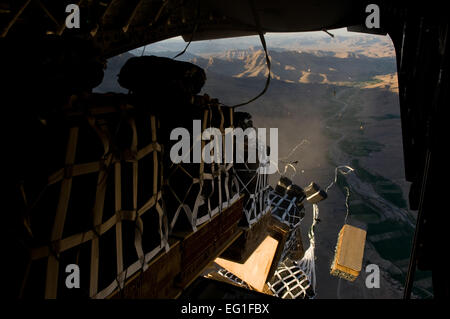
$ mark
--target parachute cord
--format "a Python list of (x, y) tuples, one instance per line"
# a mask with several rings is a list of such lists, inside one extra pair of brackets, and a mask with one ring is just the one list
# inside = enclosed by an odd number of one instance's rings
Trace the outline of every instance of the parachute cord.
[(345, 202), (346, 210), (346, 214), (344, 222), (344, 224), (347, 224), (347, 219), (349, 215), (349, 206), (348, 202), (350, 195), (349, 188), (347, 187), (345, 187), (346, 191), (346, 198)]
[(310, 282), (312, 288), (315, 294), (316, 286), (315, 260), (315, 235), (314, 230), (316, 225), (319, 221), (319, 209), (317, 204), (313, 204), (313, 219), (312, 224), (309, 231), (308, 236), (310, 240), (310, 246), (305, 252), (304, 256), (301, 260), (297, 262), (298, 267), (304, 271), (308, 278)]
[(279, 164), (275, 162), (271, 160), (270, 159), (270, 163), (274, 164), (277, 169), (277, 173), (281, 176), (285, 175), (288, 169), (291, 168), (294, 172), (292, 176), (291, 175), (291, 179), (297, 175), (297, 170), (294, 164), (298, 164), (298, 160), (292, 161), (287, 161), (294, 153), (296, 150), (305, 144), (310, 144), (309, 140), (305, 139), (302, 140), (302, 141), (293, 147), (287, 156), (279, 159), (279, 162), (287, 163), (285, 164), (283, 173), (280, 172), (278, 165)]
[(184, 54), (186, 52), (190, 45), (193, 40), (199, 25), (200, 0), (198, 0), (197, 3), (196, 14), (194, 26), (189, 40), (184, 49), (172, 58), (173, 60)]
[(257, 11), (255, 5), (254, 0), (249, 0), (249, 3), (254, 17), (255, 23), (260, 39), (263, 48), (265, 53), (266, 63), (268, 69), (268, 73), (264, 89), (255, 97), (246, 102), (242, 103), (232, 106), (233, 109), (239, 107), (246, 105), (256, 100), (263, 95), (264, 95), (268, 88), (270, 83), (271, 75), (271, 64), (268, 52), (266, 43), (262, 29)]
[[(342, 166), (337, 166), (335, 169), (335, 174), (334, 181), (333, 181), (329, 184), (325, 190), (325, 192), (329, 193), (328, 192), (328, 191), (335, 183), (336, 185), (338, 173), (339, 172), (344, 175), (350, 174), (349, 173), (354, 171), (355, 170), (351, 167), (347, 165), (340, 165)], [(341, 169), (346, 168), (347, 170), (348, 171), (344, 171)]]
[(303, 139), (303, 140), (292, 148), (289, 154), (285, 157), (278, 159), (282, 162), (287, 161), (293, 154), (296, 150), (305, 144), (310, 144), (309, 140), (305, 139)]
[[(325, 191), (328, 193), (328, 191), (332, 186), (336, 184), (337, 180), (337, 176), (339, 172), (344, 175), (346, 175), (355, 170), (351, 167), (346, 165), (340, 165), (342, 166), (337, 166), (335, 169), (335, 175), (334, 179), (327, 187)], [(349, 214), (349, 204), (348, 199), (349, 201), (350, 193), (349, 189), (346, 185), (344, 188), (346, 191), (346, 196), (345, 200), (346, 212), (344, 223), (346, 225), (347, 221)], [(348, 170), (344, 171), (343, 170), (344, 168)]]

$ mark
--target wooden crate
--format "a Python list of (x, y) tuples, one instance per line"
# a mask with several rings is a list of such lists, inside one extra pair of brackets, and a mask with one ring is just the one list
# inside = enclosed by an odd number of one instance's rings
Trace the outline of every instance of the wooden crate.
[(243, 263), (247, 260), (254, 251), (262, 242), (268, 234), (268, 230), (272, 219), (270, 211), (269, 211), (259, 219), (256, 223), (249, 227), (244, 227), (242, 235), (220, 256), (221, 258), (236, 262)]
[(335, 276), (351, 281), (354, 281), (358, 276), (361, 270), (366, 236), (366, 231), (350, 225), (344, 225), (339, 234), (336, 249), (335, 256), (332, 264), (330, 273)]
[(290, 227), (284, 223), (281, 222), (272, 216), (270, 222), (268, 233), (269, 235), (278, 241), (278, 246), (274, 256), (270, 270), (267, 277), (270, 279), (274, 274), (277, 268), (281, 258), (284, 248), (290, 232)]

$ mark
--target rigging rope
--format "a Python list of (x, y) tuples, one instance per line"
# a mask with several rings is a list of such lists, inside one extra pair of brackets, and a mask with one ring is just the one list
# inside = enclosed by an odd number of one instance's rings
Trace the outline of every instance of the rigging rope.
[(284, 166), (284, 170), (282, 174), (280, 171), (278, 165), (279, 164), (275, 162), (271, 160), (270, 159), (270, 163), (274, 164), (277, 169), (277, 173), (281, 176), (285, 175), (289, 167), (294, 171), (294, 174), (290, 177), (291, 179), (296, 176), (297, 172), (297, 170), (293, 164), (297, 165), (298, 164), (298, 160), (292, 161), (288, 161), (288, 160), (296, 150), (305, 144), (310, 144), (309, 140), (305, 139), (302, 140), (302, 141), (293, 147), (287, 156), (279, 159), (278, 161), (287, 164)]
[(317, 204), (313, 204), (313, 219), (312, 224), (309, 231), (308, 236), (310, 240), (310, 246), (306, 251), (303, 257), (297, 264), (306, 274), (310, 282), (312, 288), (315, 294), (316, 285), (315, 262), (315, 236), (314, 232), (316, 225), (319, 221), (319, 209)]
[(267, 90), (269, 86), (271, 77), (271, 64), (264, 36), (257, 11), (253, 0), (249, 0), (249, 3), (254, 17), (255, 23), (259, 36), (261, 43), (265, 53), (266, 63), (268, 69), (268, 73), (265, 85), (263, 89), (258, 95), (246, 102), (242, 103), (232, 106), (232, 108), (235, 108), (243, 106), (248, 104), (256, 100), (264, 94)]
[(194, 26), (188, 43), (186, 45), (184, 49), (172, 58), (173, 59), (175, 59), (180, 56), (184, 54), (187, 50), (194, 38), (196, 32), (198, 28), (199, 22), (200, 2), (199, 0), (197, 1), (196, 16)]
[(310, 144), (310, 141), (306, 139), (303, 139), (302, 141), (292, 148), (289, 154), (285, 157), (279, 159), (279, 161), (284, 162), (288, 160), (297, 149), (305, 144)]
[[(338, 173), (339, 172), (344, 175), (350, 174), (349, 173), (354, 171), (355, 170), (351, 167), (347, 165), (340, 165), (342, 166), (337, 166), (335, 169), (335, 176), (333, 181), (329, 184), (325, 190), (325, 192), (329, 193), (328, 192), (328, 191), (335, 183), (336, 185)], [(343, 171), (342, 168), (346, 168), (347, 170), (348, 171)]]
[(344, 187), (346, 190), (346, 198), (345, 202), (346, 210), (346, 214), (344, 222), (345, 225), (347, 223), (347, 219), (349, 214), (349, 209), (348, 200), (350, 196), (349, 188), (348, 187)]
[[(354, 171), (355, 170), (351, 167), (347, 165), (340, 165), (342, 166), (337, 166), (335, 169), (335, 175), (334, 179), (327, 187), (325, 191), (328, 193), (328, 191), (332, 186), (336, 184), (337, 180), (337, 178), (339, 171), (342, 175), (346, 175)], [(345, 205), (346, 207), (346, 214), (344, 222), (346, 225), (349, 214), (349, 206), (348, 201), (350, 196), (350, 192), (348, 187), (346, 185), (344, 188), (346, 191)], [(345, 171), (341, 170), (344, 168), (348, 169)]]

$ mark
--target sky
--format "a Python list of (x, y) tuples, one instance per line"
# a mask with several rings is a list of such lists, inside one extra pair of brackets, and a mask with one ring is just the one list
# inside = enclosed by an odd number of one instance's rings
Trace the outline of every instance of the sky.
[[(188, 50), (194, 54), (204, 50), (205, 46), (229, 47), (240, 48), (252, 46), (261, 46), (259, 36), (255, 35), (253, 36), (249, 36), (223, 39), (199, 41), (195, 41), (191, 43)], [(323, 31), (312, 31), (310, 32), (274, 33), (266, 33), (265, 37), (268, 47), (281, 47), (285, 45), (291, 40), (308, 40), (312, 41), (317, 40), (327, 40), (332, 38), (329, 35)], [(187, 43), (180, 36), (147, 45), (145, 50), (149, 52), (166, 51), (178, 51), (183, 50)], [(357, 38), (364, 36), (374, 36), (361, 33), (355, 32), (348, 32), (346, 28), (341, 28), (339, 29), (327, 30), (336, 37), (334, 37), (333, 41), (339, 41), (339, 39)], [(140, 55), (145, 47), (141, 47), (131, 51), (132, 54)], [(386, 37), (384, 36), (376, 36), (374, 37)]]

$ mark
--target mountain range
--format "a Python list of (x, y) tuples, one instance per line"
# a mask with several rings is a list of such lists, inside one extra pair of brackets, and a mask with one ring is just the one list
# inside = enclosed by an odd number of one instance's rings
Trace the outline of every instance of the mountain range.
[[(345, 31), (345, 29), (328, 30), (333, 37), (323, 31), (315, 32), (291, 33), (271, 33), (265, 34), (265, 40), (270, 51), (313, 51), (326, 51), (338, 57), (346, 57), (350, 55), (359, 54), (371, 57), (395, 57), (395, 52), (391, 41), (388, 36), (370, 35)], [(232, 50), (261, 49), (261, 43), (258, 36), (248, 36), (243, 37), (192, 42), (189, 46), (189, 52), (193, 54), (207, 56)], [(148, 52), (157, 52), (172, 51), (179, 52), (187, 45), (180, 36), (165, 41), (154, 43), (134, 51), (139, 56), (144, 49), (148, 55)]]
[[(395, 68), (396, 64), (394, 57), (375, 58), (360, 54), (350, 54), (346, 57), (338, 57), (327, 51), (304, 52), (300, 51), (278, 51), (274, 50), (269, 53), (271, 64), (271, 73), (272, 79), (289, 83), (318, 83), (339, 86), (354, 86), (363, 88), (376, 87), (384, 87), (393, 91), (398, 91)], [(189, 61), (203, 68), (206, 72), (208, 81), (213, 81), (217, 78), (225, 77), (240, 78), (260, 78), (267, 77), (268, 70), (264, 51), (250, 48), (243, 50), (234, 50), (213, 54), (208, 57), (187, 53), (181, 56), (180, 60)], [(116, 77), (125, 61), (132, 56), (129, 52), (109, 59), (104, 81), (97, 91), (118, 90)], [(174, 57), (177, 52), (169, 51), (161, 51), (152, 53), (159, 56)]]

